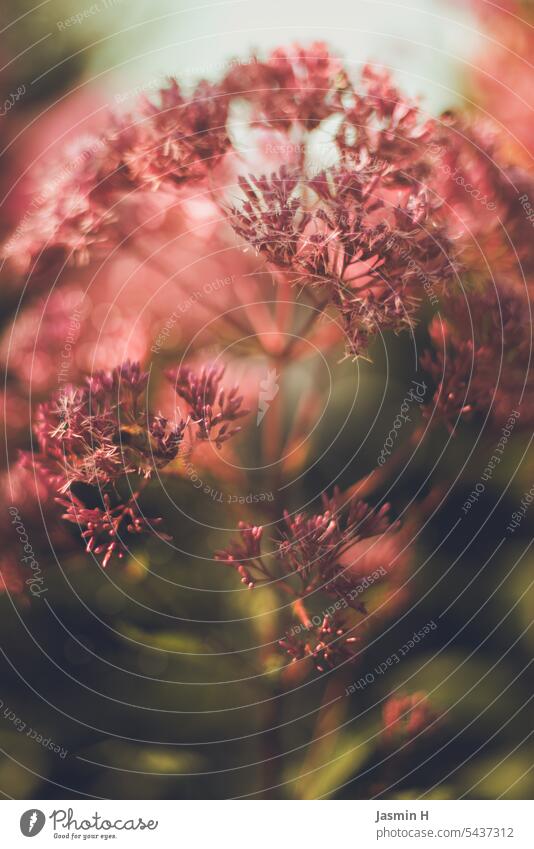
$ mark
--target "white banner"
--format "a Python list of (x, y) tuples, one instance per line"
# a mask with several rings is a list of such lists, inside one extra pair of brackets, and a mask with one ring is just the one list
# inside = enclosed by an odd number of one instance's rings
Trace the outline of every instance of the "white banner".
[(512, 849), (531, 849), (534, 845), (531, 820), (532, 804), (527, 801), (301, 801), (165, 801), (156, 800), (122, 801), (105, 800), (53, 801), (3, 801), (0, 808), (1, 844), (7, 848), (27, 845), (35, 837), (35, 848), (62, 845), (67, 841), (85, 845), (181, 847), (205, 849), (228, 846), (236, 849), (287, 849), (294, 847), (325, 847), (338, 845), (345, 849), (367, 849), (372, 845), (418, 848), (433, 847), (508, 847)]

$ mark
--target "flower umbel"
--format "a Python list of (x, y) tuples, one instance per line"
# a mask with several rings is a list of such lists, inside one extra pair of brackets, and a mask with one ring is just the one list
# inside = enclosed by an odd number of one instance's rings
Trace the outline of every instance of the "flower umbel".
[(347, 629), (341, 617), (337, 616), (326, 616), (318, 627), (311, 625), (304, 635), (296, 637), (289, 631), (279, 642), (279, 647), (288, 654), (292, 662), (302, 660), (307, 657), (311, 657), (317, 671), (321, 673), (335, 668), (344, 663), (356, 661), (359, 637), (355, 636), (355, 628)]
[[(162, 523), (163, 518), (147, 518), (141, 512), (137, 501), (138, 493), (133, 494), (127, 503), (112, 507), (109, 495), (103, 495), (103, 508), (88, 508), (73, 493), (69, 493), (68, 498), (59, 498), (55, 500), (67, 510), (61, 518), (84, 529), (80, 535), (86, 544), (86, 551), (94, 554), (101, 562), (104, 569), (113, 557), (121, 560), (130, 551), (128, 542), (135, 535), (154, 533), (156, 528)], [(157, 531), (159, 537), (164, 540), (172, 540), (169, 535)]]
[[(125, 537), (150, 532), (163, 520), (145, 518), (140, 512), (136, 493), (126, 502), (112, 506), (111, 496), (116, 499), (117, 486), (128, 476), (137, 476), (145, 487), (155, 470), (162, 471), (178, 456), (187, 424), (183, 419), (171, 426), (166, 416), (149, 412), (146, 400), (148, 373), (142, 371), (139, 363), (128, 361), (110, 372), (100, 371), (90, 376), (83, 387), (69, 387), (57, 394), (54, 400), (40, 406), (35, 430), (40, 450), (32, 459), (33, 465), (42, 472), (61, 497), (58, 501), (67, 509), (62, 518), (86, 528), (81, 535), (87, 543), (87, 550), (103, 556), (102, 565), (106, 566), (113, 556), (122, 559), (126, 550)], [(205, 367), (198, 376), (191, 368), (183, 367), (177, 373), (178, 392), (189, 400), (192, 414), (199, 413), (197, 437), (202, 440), (212, 437), (218, 446), (236, 434), (240, 428), (229, 428), (228, 423), (246, 414), (236, 388), (227, 392), (219, 385), (224, 372)], [(98, 488), (98, 497), (103, 499), (103, 507), (87, 507), (71, 488), (81, 485)], [(160, 533), (161, 539), (171, 539)]]
[(141, 371), (139, 363), (127, 362), (109, 372), (96, 372), (82, 388), (68, 387), (57, 394), (53, 401), (40, 406), (36, 430), (41, 454), (37, 456), (37, 462), (46, 466), (52, 476), (63, 477), (62, 491), (67, 491), (74, 482), (104, 486), (127, 474), (136, 473), (149, 478), (155, 468), (162, 468), (177, 456), (185, 425), (183, 421), (170, 428), (166, 419), (148, 413), (143, 399), (147, 388), (148, 374)]
[[(304, 513), (292, 515), (285, 510), (278, 537), (274, 542), (274, 550), (268, 554), (262, 552), (263, 528), (243, 522), (239, 522), (240, 540), (232, 543), (224, 550), (215, 553), (214, 558), (235, 568), (242, 582), (250, 589), (259, 584), (272, 584), (283, 589), (292, 599), (292, 608), (301, 625), (287, 631), (279, 645), (294, 661), (311, 656), (318, 671), (333, 668), (341, 663), (354, 660), (357, 640), (354, 631), (359, 622), (358, 615), (366, 613), (364, 602), (352, 591), (358, 576), (351, 572), (352, 562), (344, 566), (342, 558), (358, 541), (376, 538), (392, 527), (388, 519), (389, 504), (377, 510), (361, 501), (345, 500), (337, 490), (331, 498), (323, 494), (324, 513), (309, 516)], [(305, 605), (308, 599), (316, 599), (322, 595), (345, 599), (344, 607), (349, 609), (344, 618), (337, 613), (321, 616), (319, 626), (308, 615)]]

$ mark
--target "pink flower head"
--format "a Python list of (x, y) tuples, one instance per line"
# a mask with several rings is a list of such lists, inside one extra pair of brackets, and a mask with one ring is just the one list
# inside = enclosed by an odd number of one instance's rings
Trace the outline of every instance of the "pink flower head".
[(440, 205), (421, 185), (393, 193), (389, 183), (389, 167), (384, 165), (381, 174), (362, 166), (359, 170), (342, 166), (309, 178), (281, 168), (278, 174), (239, 181), (246, 198), (242, 206), (233, 210), (231, 221), (236, 233), (247, 241), (273, 265), (289, 273), (299, 285), (319, 289), (325, 307), (330, 303), (338, 310), (346, 330), (346, 348), (350, 355), (357, 356), (366, 350), (369, 338), (386, 329), (400, 330), (411, 327), (419, 304), (428, 290), (443, 291), (455, 268), (445, 230), (436, 217)]
[(130, 180), (135, 184), (157, 188), (162, 184), (177, 186), (188, 180), (203, 178), (216, 165), (224, 154), (229, 144), (226, 128), (228, 99), (219, 88), (205, 81), (199, 83), (191, 97), (184, 96), (176, 79), (170, 78), (168, 85), (161, 89), (156, 100), (142, 98), (138, 115), (133, 117), (130, 125), (116, 133), (112, 140), (115, 149), (119, 151)]
[(5, 593), (12, 595), (19, 596), (23, 594), (24, 590), (24, 576), (20, 564), (17, 563), (14, 557), (8, 555), (0, 558), (0, 594)]
[(309, 516), (304, 513), (291, 515), (286, 510), (281, 531), (281, 540), (278, 545), (278, 556), (283, 563), (286, 573), (297, 575), (308, 590), (314, 586), (321, 586), (328, 591), (336, 593), (335, 584), (343, 570), (341, 563), (344, 554), (355, 542), (384, 532), (389, 525), (388, 513), (389, 505), (385, 505), (377, 511), (364, 502), (352, 500), (345, 505), (338, 491), (331, 497), (323, 495), (324, 512)]
[(337, 614), (333, 616), (325, 616), (319, 626), (312, 625), (302, 635), (299, 631), (298, 637), (290, 631), (279, 641), (279, 645), (294, 662), (310, 657), (317, 671), (323, 673), (347, 662), (353, 662), (357, 659), (358, 651), (359, 637), (355, 635), (354, 628), (348, 629), (340, 616)]
[[(71, 491), (66, 498), (55, 499), (67, 510), (61, 518), (84, 529), (81, 535), (86, 545), (86, 551), (94, 553), (97, 557), (102, 559), (102, 565), (104, 569), (113, 557), (121, 560), (129, 552), (132, 539), (139, 534), (153, 533), (163, 520), (159, 518), (148, 518), (142, 514), (137, 501), (137, 494), (132, 495), (127, 503), (112, 507), (110, 498), (106, 493), (103, 497), (103, 508), (88, 508)], [(171, 537), (158, 531), (158, 536), (162, 539), (170, 541)]]
[(389, 742), (396, 742), (408, 741), (422, 733), (427, 727), (435, 722), (437, 717), (429, 702), (428, 697), (424, 692), (417, 692), (409, 695), (393, 696), (387, 700), (383, 708), (383, 738)]
[(261, 541), (263, 533), (263, 527), (255, 526), (240, 521), (239, 526), (240, 542), (232, 542), (226, 550), (219, 551), (214, 554), (214, 559), (225, 563), (236, 569), (243, 584), (252, 589), (259, 580), (269, 579), (270, 576), (263, 562), (261, 554)]
[(336, 141), (340, 149), (342, 160), (346, 164), (364, 162), (377, 169), (385, 165), (391, 168), (389, 179), (399, 184), (427, 179), (432, 170), (427, 147), (435, 137), (437, 129), (436, 122), (422, 115), (419, 105), (405, 96), (394, 83), (389, 70), (366, 64), (362, 71), (361, 78), (348, 105), (343, 111), (342, 120), (336, 134)]
[(168, 378), (174, 386), (176, 392), (186, 403), (192, 421), (196, 426), (198, 440), (213, 440), (218, 448), (226, 441), (240, 432), (240, 428), (229, 425), (248, 414), (248, 410), (242, 408), (243, 396), (238, 394), (240, 388), (236, 385), (227, 390), (222, 383), (226, 367), (204, 366), (198, 374), (185, 365), (168, 372)]
[(287, 133), (295, 123), (311, 130), (327, 117), (340, 109), (342, 95), (350, 86), (347, 74), (340, 60), (330, 54), (325, 44), (316, 41), (307, 48), (297, 45), (290, 49), (280, 48), (272, 52), (265, 62), (254, 56), (246, 63), (236, 63), (223, 80), (222, 87), (231, 95), (248, 101), (253, 109), (253, 120), (267, 126), (278, 127)]
[(466, 300), (450, 299), (444, 323), (435, 318), (430, 327), (430, 334), (435, 350), (425, 352), (421, 360), (424, 369), (430, 373), (437, 387), (431, 404), (426, 407), (427, 418), (435, 414), (452, 429), (461, 418), (470, 418), (476, 413), (488, 415), (496, 426), (502, 425), (514, 410), (521, 410), (520, 425), (526, 428), (534, 419), (534, 409), (530, 401), (533, 389), (531, 321), (530, 308), (527, 296), (515, 287), (498, 282), (493, 289), (477, 292)]
[(205, 177), (220, 160), (229, 143), (226, 131), (227, 97), (208, 83), (200, 83), (191, 98), (183, 98), (176, 80), (172, 79), (155, 100), (141, 99), (138, 112), (128, 116), (111, 114), (108, 126), (101, 136), (86, 138), (73, 149), (72, 142), (55, 164), (50, 162), (35, 181), (35, 197), (33, 205), (13, 235), (4, 243), (3, 256), (13, 258), (21, 271), (32, 270), (32, 276), (37, 278), (67, 261), (79, 265), (86, 264), (91, 257), (101, 255), (120, 242), (129, 231), (128, 211), (132, 204), (132, 197), (142, 203), (150, 202), (149, 194), (160, 186), (173, 192), (186, 181)]
[(109, 372), (95, 372), (84, 387), (68, 387), (56, 394), (53, 401), (39, 406), (36, 431), (41, 453), (35, 460), (44, 464), (52, 475), (63, 477), (62, 491), (67, 491), (74, 482), (105, 486), (126, 474), (137, 473), (149, 478), (154, 468), (165, 466), (176, 457), (185, 427), (184, 421), (169, 429), (167, 419), (147, 413), (145, 398), (148, 374), (141, 371), (139, 363), (127, 362)]

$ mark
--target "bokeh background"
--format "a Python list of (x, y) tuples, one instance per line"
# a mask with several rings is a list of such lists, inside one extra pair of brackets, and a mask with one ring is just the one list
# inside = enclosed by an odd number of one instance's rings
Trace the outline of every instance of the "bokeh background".
[[(280, 698), (269, 656), (261, 649), (284, 633), (284, 613), (269, 592), (236, 591), (234, 578), (205, 557), (220, 545), (220, 531), (240, 519), (192, 488), (187, 478), (173, 482), (172, 498), (187, 505), (189, 517), (175, 513), (173, 531), (180, 550), (162, 548), (150, 540), (122, 568), (103, 572), (77, 548), (46, 547), (48, 526), (37, 510), (30, 526), (46, 577), (49, 605), (5, 590), (0, 596), (0, 791), (6, 798), (219, 798), (265, 795), (268, 786), (281, 798), (357, 798), (383, 794), (392, 798), (531, 798), (534, 787), (532, 732), (532, 591), (531, 515), (503, 545), (507, 523), (533, 479), (529, 433), (514, 437), (502, 464), (465, 522), (455, 524), (487, 461), (488, 447), (475, 423), (449, 438), (435, 433), (424, 441), (386, 496), (400, 515), (412, 493), (430, 491), (429, 472), (454, 482), (447, 500), (418, 535), (410, 584), (411, 604), (373, 639), (358, 674), (374, 669), (429, 620), (439, 625), (399, 666), (318, 719), (318, 708), (330, 693), (321, 677)], [(22, 92), (0, 119), (0, 235), (5, 239), (31, 204), (31, 174), (73, 138), (99, 129), (108, 108), (128, 107), (139, 94), (153, 92), (165, 75), (175, 74), (189, 86), (202, 77), (215, 79), (232, 58), (298, 41), (325, 40), (355, 72), (369, 59), (389, 67), (408, 94), (421, 96), (422, 109), (433, 115), (455, 107), (487, 113), (501, 126), (525, 167), (532, 167), (532, 15), (529, 2), (520, 5), (520, 19), (485, 4), (421, 0), (334, 0), (324, 3), (242, 0), (191, 5), (180, 2), (109, 0), (39, 3), (8, 0), (3, 4), (0, 102)], [(291, 491), (291, 507), (307, 502), (336, 477), (343, 488), (370, 471), (383, 442), (384, 427), (368, 431), (382, 397), (381, 422), (391, 422), (414, 375), (414, 340), (393, 336), (372, 350), (372, 361), (301, 365), (283, 379), (288, 421), (314, 373), (325, 413), (307, 444), (308, 453), (319, 458)], [(71, 279), (67, 305), (53, 296), (27, 302), (18, 280), (2, 268), (2, 359), (10, 362), (4, 389), (3, 469), (15, 461), (18, 449), (31, 449), (31, 418), (36, 402), (48, 396), (57, 364), (55, 331), (78, 302), (87, 272)], [(129, 265), (117, 265), (84, 302), (84, 335), (77, 344), (73, 373), (118, 362), (127, 355), (144, 358), (176, 293), (166, 288), (144, 323), (135, 324), (147, 293)], [(427, 692), (442, 718), (434, 734), (411, 747), (386, 750), (380, 734), (383, 701), (398, 690)], [(170, 362), (191, 340), (178, 328), (163, 356)], [(167, 497), (155, 488), (151, 495), (152, 515), (168, 514)], [(202, 282), (223, 273), (211, 265), (201, 270)], [(414, 339), (419, 349), (427, 344), (423, 321)], [(120, 282), (131, 273), (125, 294), (116, 297)], [(6, 528), (5, 550), (16, 544)], [(193, 326), (206, 318), (189, 314)], [(79, 12), (84, 20), (66, 25)], [(25, 733), (32, 727), (42, 742)]]

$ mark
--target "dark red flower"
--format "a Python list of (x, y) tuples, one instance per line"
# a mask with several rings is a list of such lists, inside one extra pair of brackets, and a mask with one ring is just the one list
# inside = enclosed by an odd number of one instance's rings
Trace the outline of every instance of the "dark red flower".
[[(202, 178), (219, 162), (229, 145), (227, 129), (228, 98), (218, 87), (205, 81), (200, 82), (190, 98), (184, 96), (176, 79), (170, 78), (168, 85), (160, 90), (155, 100), (141, 98), (139, 114), (132, 118), (131, 125), (124, 131), (119, 131), (112, 139), (115, 148), (119, 148), (129, 177), (133, 183), (157, 188), (162, 184), (178, 186), (189, 180)], [(124, 141), (120, 136), (125, 133)]]
[[(113, 557), (121, 559), (130, 552), (130, 547), (135, 535), (154, 533), (163, 520), (159, 518), (148, 518), (142, 514), (137, 501), (138, 493), (133, 494), (127, 503), (112, 507), (110, 498), (106, 493), (103, 497), (103, 508), (89, 508), (70, 492), (67, 498), (59, 498), (55, 500), (67, 510), (61, 518), (84, 529), (81, 534), (86, 546), (86, 551), (94, 553), (102, 562), (104, 569)], [(170, 541), (171, 537), (158, 531), (158, 536), (162, 539)]]
[(241, 207), (232, 209), (231, 221), (236, 233), (249, 243), (271, 263), (289, 273), (298, 285), (319, 288), (324, 305), (333, 304), (340, 312), (345, 330), (348, 355), (357, 356), (365, 351), (369, 338), (386, 329), (398, 331), (412, 326), (422, 298), (444, 291), (456, 267), (445, 228), (437, 215), (441, 204), (420, 184), (394, 192), (382, 178), (390, 173), (386, 165), (381, 171), (341, 166), (310, 178), (288, 172), (283, 166), (277, 174), (239, 181), (246, 198)]
[(310, 656), (317, 670), (322, 673), (347, 662), (353, 662), (357, 657), (359, 639), (355, 634), (355, 628), (349, 629), (345, 626), (342, 618), (337, 613), (333, 616), (325, 616), (319, 626), (310, 625), (304, 632), (299, 631), (298, 635), (290, 631), (279, 642), (279, 646), (290, 656), (292, 663)]
[(340, 110), (344, 93), (350, 89), (350, 82), (340, 59), (331, 55), (323, 42), (315, 42), (306, 48), (296, 44), (291, 49), (277, 48), (264, 62), (254, 55), (247, 63), (236, 62), (222, 82), (222, 88), (234, 97), (247, 101), (253, 108), (252, 120), (259, 124), (279, 128), (288, 134), (295, 123), (311, 130), (330, 115)]
[(24, 590), (24, 576), (20, 564), (17, 563), (14, 557), (7, 555), (0, 560), (0, 594), (5, 592), (11, 595), (21, 596)]
[(54, 479), (62, 480), (61, 491), (66, 492), (74, 482), (104, 486), (127, 474), (136, 473), (148, 478), (155, 468), (162, 468), (177, 456), (185, 425), (183, 421), (170, 428), (166, 418), (152, 415), (146, 408), (146, 391), (148, 374), (141, 371), (139, 363), (127, 362), (109, 372), (96, 371), (82, 388), (68, 387), (56, 394), (53, 400), (39, 407), (35, 426), (40, 452), (35, 458), (35, 462), (45, 468)]
[(232, 542), (227, 549), (216, 552), (214, 558), (231, 566), (236, 569), (243, 584), (252, 589), (258, 581), (272, 579), (262, 559), (261, 550), (261, 543), (263, 528), (259, 526), (254, 526), (244, 522), (239, 522), (239, 528), (240, 538), (239, 542)]
[(335, 492), (331, 498), (323, 494), (324, 513), (308, 516), (304, 513), (290, 515), (286, 510), (277, 552), (287, 575), (295, 575), (299, 577), (307, 592), (318, 585), (325, 590), (335, 593), (335, 581), (344, 570), (340, 560), (346, 551), (358, 541), (384, 532), (390, 525), (388, 516), (389, 508), (387, 504), (376, 510), (364, 502), (351, 500), (348, 505), (344, 503), (339, 493)]
[(387, 700), (383, 708), (383, 738), (389, 742), (410, 740), (418, 735), (437, 719), (437, 715), (430, 705), (427, 694), (423, 692), (418, 692), (408, 695), (393, 696)]
[(442, 124), (428, 148), (432, 164), (431, 188), (443, 202), (449, 231), (461, 253), (463, 265), (469, 269), (471, 275), (484, 282), (493, 277), (513, 277), (519, 283), (534, 270), (531, 247), (532, 225), (529, 219), (534, 193), (534, 179), (532, 174), (515, 164), (510, 164), (509, 152), (499, 128), (486, 119), (470, 120), (454, 113), (446, 113), (442, 118)]
[(171, 79), (154, 100), (141, 98), (138, 110), (131, 115), (111, 114), (102, 135), (82, 139), (75, 147), (71, 144), (55, 162), (48, 162), (34, 181), (34, 201), (20, 225), (3, 246), (2, 256), (13, 259), (22, 273), (31, 270), (33, 279), (40, 279), (41, 275), (65, 262), (84, 265), (95, 255), (99, 256), (123, 240), (130, 224), (125, 216), (131, 196), (140, 201), (162, 185), (173, 192), (186, 181), (202, 179), (220, 161), (229, 144), (226, 127), (228, 98), (220, 89), (206, 82), (200, 83), (189, 99), (183, 96), (176, 80)]

